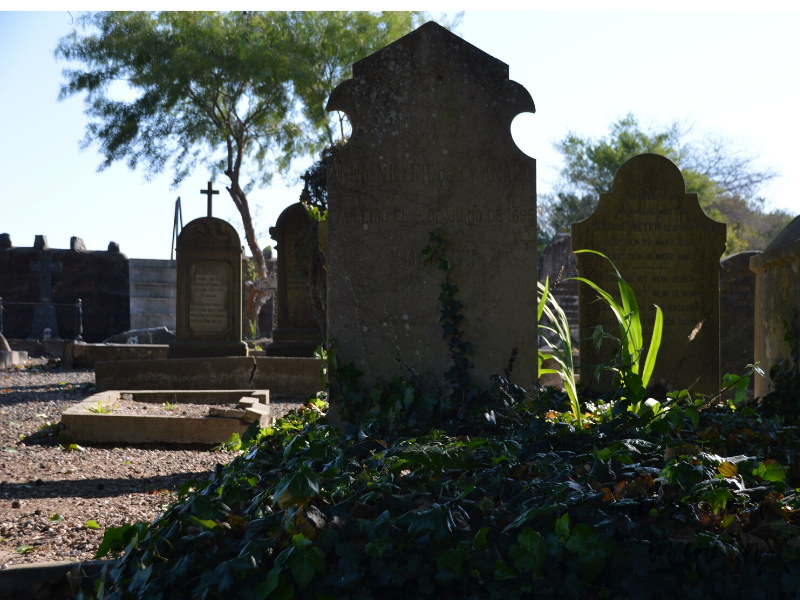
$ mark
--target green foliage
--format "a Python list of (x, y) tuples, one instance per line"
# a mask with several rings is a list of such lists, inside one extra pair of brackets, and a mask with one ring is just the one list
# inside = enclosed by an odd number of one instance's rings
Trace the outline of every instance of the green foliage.
[(540, 220), (539, 245), (542, 249), (560, 232), (569, 232), (571, 223), (582, 220), (591, 215), (597, 205), (600, 193), (611, 193), (614, 175), (627, 160), (642, 153), (655, 153), (669, 158), (681, 168), (688, 192), (698, 192), (701, 206), (710, 217), (728, 223), (727, 255), (746, 250), (763, 250), (775, 236), (792, 218), (786, 211), (766, 211), (764, 199), (756, 195), (763, 185), (778, 176), (778, 172), (769, 168), (763, 169), (758, 166), (758, 157), (740, 143), (736, 143), (722, 136), (707, 133), (697, 137), (698, 141), (689, 141), (689, 127), (678, 122), (662, 127), (644, 129), (632, 113), (610, 124), (609, 134), (597, 140), (570, 132), (554, 146), (565, 162), (554, 192), (538, 198), (542, 214)]
[(97, 414), (108, 414), (113, 413), (115, 409), (120, 405), (118, 404), (103, 404), (98, 400), (96, 406), (84, 406), (85, 410)]
[(643, 369), (639, 376), (641, 359), (644, 349), (642, 328), (638, 304), (633, 290), (622, 277), (613, 262), (602, 253), (591, 250), (575, 250), (576, 253), (591, 253), (596, 254), (607, 260), (616, 272), (622, 304), (617, 303), (611, 295), (589, 280), (579, 277), (573, 278), (592, 287), (613, 312), (620, 328), (620, 338), (603, 331), (602, 326), (597, 326), (594, 335), (594, 346), (599, 349), (602, 339), (609, 339), (615, 344), (618, 361), (616, 365), (599, 365), (595, 374), (599, 379), (599, 373), (603, 370), (611, 370), (614, 374), (614, 388), (623, 390), (623, 395), (619, 404), (620, 409), (641, 403), (643, 399), (653, 371), (661, 341), (663, 325), (663, 317), (661, 309), (656, 304), (656, 316), (652, 335)]

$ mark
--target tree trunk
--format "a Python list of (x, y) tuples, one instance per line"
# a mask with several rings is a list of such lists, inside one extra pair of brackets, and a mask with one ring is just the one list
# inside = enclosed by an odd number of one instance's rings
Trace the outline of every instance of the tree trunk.
[[(226, 188), (240, 213), (244, 227), (247, 244), (251, 251), (257, 267), (257, 278), (267, 278), (266, 260), (256, 238), (246, 196), (238, 184), (238, 177), (234, 178), (233, 173), (226, 171), (226, 175), (231, 179), (231, 186)], [(242, 319), (243, 337), (250, 340), (250, 333), (251, 323), (257, 323), (259, 313), (268, 296), (268, 291), (259, 289), (254, 285), (247, 294), (244, 304)]]

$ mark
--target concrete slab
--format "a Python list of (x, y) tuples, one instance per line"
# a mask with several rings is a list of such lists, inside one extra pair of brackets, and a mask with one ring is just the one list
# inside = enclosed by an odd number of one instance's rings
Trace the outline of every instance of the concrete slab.
[[(227, 441), (233, 433), (243, 434), (249, 425), (257, 419), (249, 415), (257, 406), (258, 419), (265, 428), (269, 423), (269, 390), (191, 390), (124, 391), (114, 390), (97, 393), (65, 411), (62, 416), (62, 424), (77, 443), (165, 443), (188, 444), (192, 443), (217, 444)], [(165, 402), (219, 404), (234, 402), (241, 398), (249, 401), (242, 403), (241, 409), (231, 416), (184, 417), (163, 415), (135, 415), (89, 412), (89, 408), (112, 405), (120, 398), (121, 394), (131, 394), (133, 400), (157, 404)]]
[(24, 363), (28, 361), (28, 353), (23, 351), (0, 351), (0, 369), (7, 369)]
[(54, 588), (67, 583), (66, 577), (68, 573), (78, 574), (86, 585), (85, 589), (90, 590), (94, 589), (92, 582), (99, 577), (103, 566), (110, 561), (104, 560), (98, 560), (81, 563), (65, 561), (16, 565), (0, 570), (0, 596), (5, 597), (9, 595), (14, 598), (43, 597), (41, 594), (49, 584), (47, 591), (56, 591), (49, 588)]
[(116, 361), (100, 362), (95, 363), (96, 385), (97, 391), (118, 390), (201, 390), (268, 389), (274, 393), (298, 395), (313, 394), (323, 389), (318, 373), (323, 362), (314, 358), (246, 357), (227, 357), (223, 358), (206, 358)]

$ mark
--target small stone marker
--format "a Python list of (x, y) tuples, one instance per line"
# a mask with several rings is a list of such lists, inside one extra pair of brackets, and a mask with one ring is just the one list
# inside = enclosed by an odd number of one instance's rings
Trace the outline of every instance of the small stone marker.
[(473, 381), (488, 388), (491, 374), (501, 374), (516, 346), (518, 353), (511, 380), (528, 389), (537, 378), (537, 323), (531, 312), (536, 300), (536, 162), (514, 146), (509, 125), (518, 114), (536, 110), (530, 95), (520, 84), (509, 80), (508, 66), (436, 24), (431, 22), (353, 65), (353, 78), (334, 89), (326, 109), (345, 111), (353, 127), (353, 136), (328, 167), (328, 224), (326, 257), (328, 280), (328, 333), (335, 341), (340, 365), (352, 362), (364, 373), (363, 384), (408, 373), (405, 365), (422, 374), (429, 370), (439, 378), (451, 367), (451, 359), (439, 320), (442, 308), (438, 299), (445, 273), (437, 268), (440, 251), (427, 261), (422, 254), (432, 232), (439, 229), (447, 244), (445, 253), (452, 263), (451, 281), (460, 288), (455, 298), (463, 304), (462, 339), (472, 343)]
[(275, 227), (269, 229), (270, 234), (277, 243), (277, 327), (272, 331), (273, 342), (265, 348), (266, 356), (305, 357), (312, 357), (317, 346), (323, 342), (321, 332), (314, 316), (309, 294), (309, 268), (312, 255), (317, 244), (317, 238), (313, 234), (313, 222), (300, 202), (288, 206), (278, 218)]
[[(43, 304), (35, 306), (29, 339), (44, 339), (46, 329), (50, 330), (50, 339), (59, 339), (55, 306), (50, 305), (52, 298), (52, 273), (62, 273), (62, 263), (53, 261), (51, 251), (43, 251), (40, 256), (40, 260), (29, 263), (31, 270), (41, 272), (39, 302)], [(43, 247), (47, 247), (46, 237), (42, 236), (36, 236), (44, 238)]]
[(774, 389), (773, 383), (769, 377), (770, 367), (784, 358), (791, 363), (792, 348), (785, 340), (786, 330), (784, 324), (784, 319), (796, 340), (800, 338), (800, 216), (798, 216), (778, 235), (763, 253), (750, 258), (750, 268), (756, 275), (755, 298), (755, 340), (754, 357), (767, 377), (755, 376), (754, 392), (756, 397), (762, 397)]
[[(569, 281), (568, 279), (577, 276), (577, 257), (572, 251), (570, 234), (559, 234), (545, 249), (542, 256), (542, 267), (539, 273), (539, 281), (543, 283), (549, 281), (549, 294), (553, 296), (566, 315), (570, 328), (572, 338), (575, 343), (580, 339), (579, 316), (579, 285), (577, 281)], [(555, 336), (551, 337), (555, 342)]]
[[(754, 327), (756, 275), (749, 268), (751, 258), (762, 253), (755, 251), (746, 251), (729, 256), (721, 261), (720, 282), (720, 349), (721, 375), (728, 373), (742, 375), (747, 364), (752, 364), (754, 359)], [(753, 390), (752, 377), (750, 389)]]
[[(700, 207), (697, 194), (685, 192), (685, 184), (679, 168), (667, 158), (654, 154), (642, 154), (627, 161), (615, 175), (612, 194), (601, 194), (598, 207), (590, 217), (572, 225), (572, 248), (600, 251), (610, 258), (636, 295), (642, 317), (645, 349), (649, 346), (656, 315), (655, 303), (661, 307), (664, 320), (662, 341), (651, 383), (679, 390), (688, 388), (697, 393), (713, 394), (720, 390), (719, 335), (719, 282), (720, 258), (725, 248), (726, 226), (706, 216)], [(590, 336), (597, 324), (618, 338), (621, 330), (607, 304), (596, 301), (597, 295), (588, 285), (580, 283), (580, 320), (582, 337)], [(594, 389), (608, 390), (611, 378), (607, 372), (598, 385), (592, 365), (609, 364), (612, 347), (606, 340), (598, 354), (590, 339), (580, 344), (581, 364), (588, 366), (581, 373), (582, 384)], [(578, 253), (578, 272), (620, 300), (615, 274), (608, 262), (595, 255)], [(640, 358), (643, 367), (646, 354)]]
[(87, 251), (84, 241), (80, 237), (72, 236), (70, 240), (70, 250), (77, 252), (83, 252)]
[[(247, 344), (241, 339), (242, 288), (242, 249), (239, 236), (233, 226), (223, 220), (209, 216), (189, 222), (178, 237), (177, 248), (177, 279), (176, 340), (169, 345), (168, 358), (247, 356)], [(210, 212), (211, 192), (208, 196)]]

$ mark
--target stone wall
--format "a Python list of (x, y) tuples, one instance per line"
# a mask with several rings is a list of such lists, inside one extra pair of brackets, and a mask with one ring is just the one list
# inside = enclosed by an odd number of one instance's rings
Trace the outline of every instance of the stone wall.
[(128, 257), (120, 252), (117, 243), (111, 242), (107, 251), (87, 251), (79, 238), (73, 238), (70, 249), (49, 249), (45, 236), (38, 236), (33, 247), (12, 247), (9, 234), (4, 234), (0, 246), (0, 296), (4, 304), (4, 331), (7, 338), (29, 338), (35, 307), (31, 304), (20, 305), (15, 303), (39, 303), (42, 298), (43, 274), (33, 266), (44, 261), (57, 265), (50, 274), (50, 304), (55, 306), (58, 333), (61, 338), (70, 339), (75, 336), (75, 301), (81, 298), (83, 310), (83, 337), (88, 342), (99, 342), (113, 335), (130, 329), (129, 282)]

